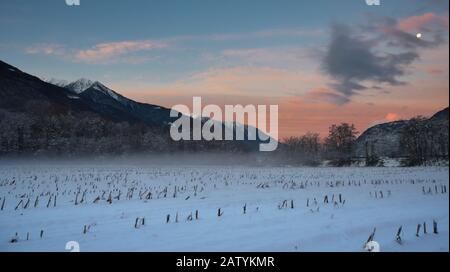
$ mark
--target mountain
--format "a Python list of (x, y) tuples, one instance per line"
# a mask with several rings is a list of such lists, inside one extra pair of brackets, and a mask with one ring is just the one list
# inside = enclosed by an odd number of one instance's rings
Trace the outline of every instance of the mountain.
[[(360, 135), (356, 141), (355, 156), (362, 157), (366, 156), (366, 144), (374, 148), (375, 155), (387, 157), (401, 157), (406, 155), (405, 151), (400, 144), (401, 134), (404, 128), (410, 124), (410, 120), (402, 120), (400, 121), (390, 122), (377, 125), (370, 128)], [(433, 115), (432, 117), (426, 120), (426, 124), (435, 135), (441, 134), (443, 135), (447, 135), (447, 142), (448, 140), (448, 132), (449, 108), (446, 108)]]
[(449, 116), (449, 109), (448, 107), (438, 112), (431, 117), (430, 120), (439, 122), (447, 120), (448, 122)]
[[(76, 81), (68, 84), (64, 87), (75, 93), (81, 97), (93, 107), (96, 107), (97, 111), (100, 111), (111, 116), (115, 116), (116, 119), (120, 117), (125, 118), (132, 122), (136, 119), (146, 124), (151, 126), (166, 125), (174, 122), (176, 118), (171, 118), (169, 109), (156, 105), (141, 103), (127, 98), (112, 90), (99, 82), (86, 79), (80, 79)], [(244, 129), (245, 139), (242, 144), (245, 149), (256, 150), (259, 146), (260, 141), (248, 141), (248, 133), (254, 129), (246, 125), (237, 124), (236, 122), (223, 122), (222, 127), (223, 134), (227, 129), (236, 129), (236, 127), (241, 127)], [(209, 117), (202, 117), (202, 124), (208, 121)], [(256, 129), (256, 135), (258, 135), (258, 130)]]
[[(73, 155), (121, 154), (133, 152), (140, 152), (215, 151), (237, 152), (258, 150), (260, 141), (251, 141), (246, 138), (244, 141), (173, 141), (170, 136), (170, 125), (175, 119), (170, 116), (170, 110), (160, 106), (137, 102), (125, 97), (97, 81), (83, 79), (70, 83), (58, 80), (51, 80), (52, 83), (46, 82), (4, 62), (0, 61), (0, 128), (0, 155), (23, 154), (48, 154)], [(245, 125), (243, 130), (248, 131), (249, 127)], [(223, 128), (230, 126), (222, 123)]]
[(68, 84), (64, 87), (80, 97), (93, 108), (106, 115), (112, 116), (116, 119), (121, 118), (124, 120), (131, 122), (142, 122), (150, 126), (166, 126), (176, 119), (170, 117), (170, 109), (155, 105), (137, 102), (127, 98), (114, 91), (97, 81), (93, 81), (86, 79), (81, 79)]
[(79, 80), (63, 85), (60, 87), (64, 87), (72, 91), (76, 94), (79, 94), (90, 87), (94, 84), (94, 82), (88, 79), (79, 79)]
[(6, 109), (18, 112), (29, 112), (31, 106), (36, 107), (42, 107), (45, 105), (62, 112), (69, 112), (76, 115), (81, 114), (89, 114), (116, 122), (144, 123), (148, 125), (160, 127), (166, 126), (171, 119), (169, 115), (170, 111), (164, 108), (146, 104), (135, 102), (116, 93), (100, 83), (87, 80), (80, 80), (66, 85), (62, 87), (43, 81), (37, 77), (28, 74), (4, 62), (0, 61), (0, 108)]
[(0, 61), (0, 108), (20, 112), (25, 112), (29, 111), (31, 105), (52, 105), (52, 107), (64, 112), (71, 112), (75, 113), (84, 112), (90, 112), (94, 114), (94, 112), (87, 103), (79, 99), (74, 99), (71, 92), (64, 88), (45, 82), (38, 78), (23, 72), (17, 68), (10, 65), (4, 62)]

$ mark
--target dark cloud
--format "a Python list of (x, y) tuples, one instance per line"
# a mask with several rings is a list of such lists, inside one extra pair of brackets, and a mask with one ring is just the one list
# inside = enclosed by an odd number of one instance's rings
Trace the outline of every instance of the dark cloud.
[(323, 67), (326, 72), (336, 79), (336, 82), (331, 84), (331, 87), (345, 97), (349, 98), (356, 93), (368, 89), (360, 82), (371, 81), (378, 84), (383, 83), (391, 85), (396, 85), (405, 84), (397, 78), (405, 74), (405, 67), (418, 58), (418, 54), (414, 51), (397, 53), (381, 54), (376, 53), (375, 43), (353, 34), (349, 27), (342, 25), (334, 25), (330, 44), (323, 60)]
[(354, 81), (357, 81), (353, 79), (344, 78), (337, 83), (331, 83), (330, 86), (343, 95), (347, 97), (354, 95), (356, 91), (360, 91), (365, 90), (368, 88), (364, 86)]
[[(332, 26), (331, 40), (324, 55), (322, 64), (325, 72), (334, 78), (335, 82), (330, 84), (331, 88), (347, 99), (337, 99), (338, 104), (349, 100), (352, 96), (365, 90), (374, 88), (365, 86), (366, 83), (376, 87), (381, 90), (385, 85), (392, 86), (407, 84), (400, 79), (406, 73), (407, 67), (420, 57), (419, 53), (422, 49), (433, 48), (444, 44), (448, 35), (448, 18), (429, 13), (410, 17), (401, 21), (388, 17), (374, 17), (368, 16), (365, 23), (354, 27), (338, 24)], [(423, 38), (418, 38), (416, 31), (421, 31)]]

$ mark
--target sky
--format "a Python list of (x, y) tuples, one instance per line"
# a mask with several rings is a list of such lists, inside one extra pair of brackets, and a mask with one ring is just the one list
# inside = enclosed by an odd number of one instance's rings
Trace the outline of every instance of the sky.
[(204, 104), (279, 105), (279, 134), (281, 138), (315, 132), (325, 137), (330, 125), (343, 122), (354, 123), (360, 132), (378, 123), (410, 118), (417, 115), (429, 116), (449, 105), (448, 0), (382, 0), (379, 6), (368, 6), (365, 0), (316, 0), (312, 1), (290, 0), (270, 1), (266, 0), (228, 1), (206, 0), (167, 0), (163, 1), (141, 0), (81, 0), (79, 6), (68, 6), (65, 0), (0, 0), (0, 59), (24, 71), (46, 79), (55, 79), (73, 81), (81, 77), (100, 81), (121, 94), (138, 101), (170, 107), (176, 104), (192, 105), (192, 96), (201, 96)]

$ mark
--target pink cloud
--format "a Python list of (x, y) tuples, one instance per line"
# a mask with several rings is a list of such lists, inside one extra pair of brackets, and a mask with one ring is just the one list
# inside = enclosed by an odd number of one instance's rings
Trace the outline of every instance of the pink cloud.
[[(290, 37), (307, 36), (315, 36), (323, 34), (323, 31), (318, 29), (293, 29), (288, 28), (284, 29), (268, 29), (259, 31), (244, 33), (217, 34), (209, 35), (199, 35), (177, 36), (154, 40), (130, 40), (95, 44), (90, 48), (85, 49), (75, 48), (71, 48), (64, 46), (40, 45), (28, 48), (24, 51), (29, 54), (34, 54), (57, 55), (73, 61), (92, 63), (96, 63), (113, 62), (118, 60), (125, 63), (135, 63), (141, 61), (126, 55), (134, 52), (165, 48), (171, 45), (188, 41), (222, 41), (237, 40), (255, 38), (270, 38), (276, 36), (286, 36)], [(263, 52), (254, 52), (257, 56), (268, 55)]]
[(63, 47), (64, 46), (56, 45), (42, 44), (44, 45), (39, 45), (31, 47), (26, 48), (25, 51), (28, 54), (36, 54), (55, 55), (60, 55), (60, 56), (64, 55), (65, 51)]
[(449, 23), (449, 19), (448, 16), (440, 16), (433, 13), (425, 13), (425, 14), (417, 16), (412, 16), (402, 20), (398, 22), (397, 28), (401, 30), (407, 32), (419, 31), (426, 27), (433, 25), (437, 25), (443, 27), (448, 28)]
[(398, 114), (394, 113), (389, 113), (385, 116), (385, 120), (391, 122), (395, 121), (400, 120), (400, 118)]
[(150, 50), (155, 49), (162, 48), (166, 47), (166, 44), (160, 42), (148, 40), (144, 40), (140, 41), (125, 41), (106, 43), (101, 43), (94, 46), (90, 49), (85, 50), (81, 50), (76, 53), (75, 58), (80, 61), (87, 62), (100, 62), (105, 61), (111, 58), (121, 56), (133, 52)]
[(266, 67), (244, 66), (237, 66), (229, 68), (220, 68), (210, 69), (193, 75), (177, 83), (178, 86), (193, 88), (197, 93), (201, 90), (213, 93), (231, 95), (255, 95), (271, 97), (276, 96), (283, 96), (295, 94), (303, 94), (313, 87), (320, 83), (324, 82), (324, 76), (315, 72), (300, 70), (290, 70)]
[(151, 93), (157, 96), (161, 95), (180, 96), (216, 95), (227, 96), (240, 96), (267, 97), (271, 98), (281, 96), (300, 95), (308, 92), (312, 87), (324, 82), (324, 77), (320, 74), (307, 71), (297, 70), (289, 70), (266, 67), (244, 66), (237, 66), (228, 68), (212, 68), (189, 75), (168, 83), (153, 83), (141, 80), (124, 83), (127, 85), (132, 84), (134, 91), (138, 93)]
[(123, 41), (97, 44), (88, 49), (81, 50), (69, 49), (61, 45), (48, 45), (44, 44), (26, 48), (25, 51), (28, 54), (35, 54), (52, 55), (79, 62), (92, 63), (107, 63), (119, 61), (125, 63), (134, 64), (149, 61), (157, 58), (153, 56), (142, 56), (138, 57), (129, 54), (136, 52), (164, 48), (168, 45), (160, 41), (142, 40), (140, 41)]

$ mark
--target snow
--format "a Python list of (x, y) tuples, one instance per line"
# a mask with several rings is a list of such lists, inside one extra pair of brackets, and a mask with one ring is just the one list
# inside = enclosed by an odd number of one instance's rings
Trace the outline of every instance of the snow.
[(66, 96), (71, 99), (80, 99), (80, 97), (78, 96), (70, 95)]
[(42, 80), (48, 83), (61, 87), (65, 88), (69, 83), (68, 81), (54, 78), (48, 79), (48, 80), (44, 78), (42, 78)]
[[(379, 243), (382, 251), (449, 251), (448, 167), (404, 168), (325, 168), (299, 168), (208, 166), (141, 166), (112, 163), (108, 164), (83, 163), (34, 165), (18, 163), (0, 165), (0, 205), (5, 198), (5, 208), (0, 213), (0, 251), (65, 251), (66, 242), (75, 241), (79, 243), (81, 251), (317, 251), (363, 251), (364, 243), (376, 227), (375, 241)], [(428, 234), (415, 235), (417, 224), (427, 223)], [(399, 226), (403, 226), (402, 246), (394, 240)], [(46, 208), (50, 194), (57, 194), (57, 203), (55, 208), (52, 201)], [(135, 229), (136, 217), (145, 218), (145, 225)], [(21, 201), (31, 200), (27, 209), (14, 207)], [(193, 214), (199, 210), (199, 220), (187, 221), (188, 215)], [(437, 220), (439, 234), (432, 234), (432, 221)], [(110, 191), (113, 198), (121, 191), (120, 200), (113, 199), (111, 205), (107, 201)], [(74, 204), (78, 190), (78, 202), (86, 190), (84, 203)], [(333, 195), (337, 204), (324, 203), (325, 194), (331, 202)], [(19, 238), (18, 243), (9, 243), (17, 231)], [(135, 187), (132, 199), (127, 199), (127, 192)], [(39, 195), (39, 204), (34, 208), (35, 197)], [(145, 199), (149, 190), (153, 193), (151, 199)], [(218, 207), (223, 212), (223, 216), (217, 217)], [(98, 196), (102, 198), (97, 204), (92, 203)], [(89, 227), (87, 233), (83, 234), (84, 225)], [(39, 238), (40, 230), (44, 230), (43, 239)], [(166, 223), (166, 217), (170, 213), (170, 223)], [(247, 211), (243, 215), (243, 207), (246, 203)], [(178, 212), (178, 223), (173, 222)], [(280, 209), (286, 199), (287, 206)], [(27, 231), (31, 238), (26, 242)], [(291, 210), (291, 199), (295, 206)], [(164, 198), (165, 187), (168, 192)]]
[(64, 87), (67, 87), (74, 92), (78, 94), (82, 93), (83, 92), (92, 86), (95, 83), (91, 80), (82, 78), (78, 80), (69, 84), (66, 84), (68, 85)]
[(63, 87), (65, 87), (71, 90), (77, 94), (80, 94), (87, 90), (87, 89), (92, 88), (105, 94), (120, 102), (119, 97), (119, 95), (98, 81), (94, 81), (87, 79), (82, 78), (80, 79), (67, 85)]

